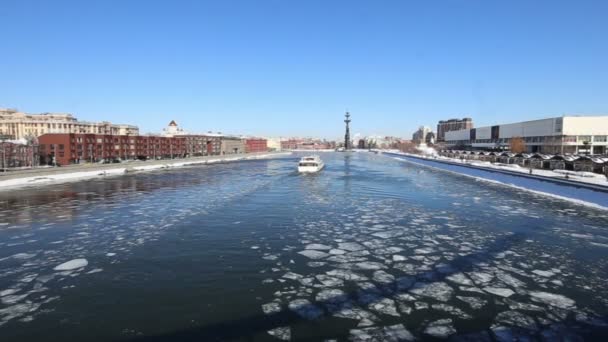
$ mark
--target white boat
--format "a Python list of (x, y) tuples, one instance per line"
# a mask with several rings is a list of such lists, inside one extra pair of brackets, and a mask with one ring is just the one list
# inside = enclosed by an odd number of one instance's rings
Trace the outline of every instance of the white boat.
[(320, 171), (324, 166), (324, 162), (321, 160), (319, 156), (306, 156), (302, 158), (301, 159), (298, 164), (298, 171), (301, 173), (312, 173)]

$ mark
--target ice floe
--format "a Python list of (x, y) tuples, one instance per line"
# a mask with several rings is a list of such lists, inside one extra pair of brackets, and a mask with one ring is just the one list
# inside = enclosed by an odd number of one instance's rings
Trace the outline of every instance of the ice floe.
[(83, 258), (78, 258), (80, 259), (74, 259), (63, 263), (55, 267), (54, 268), (55, 271), (69, 271), (78, 269), (86, 267), (88, 265), (88, 261), (87, 260)]
[(446, 302), (451, 298), (454, 291), (452, 287), (443, 282), (438, 282), (428, 283), (416, 282), (413, 286), (409, 291), (414, 294), (421, 296), (430, 297), (440, 301)]
[(297, 299), (290, 302), (288, 306), (290, 310), (296, 313), (300, 316), (304, 318), (312, 320), (313, 319), (317, 319), (323, 315), (323, 311), (319, 308), (311, 303), (309, 300), (303, 299)]
[(288, 326), (284, 327), (280, 327), (267, 331), (268, 334), (280, 340), (286, 341), (290, 341), (291, 339), (291, 328)]

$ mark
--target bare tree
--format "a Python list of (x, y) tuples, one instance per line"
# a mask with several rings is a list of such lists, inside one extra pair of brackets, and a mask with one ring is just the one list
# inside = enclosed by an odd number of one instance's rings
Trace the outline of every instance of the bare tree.
[(510, 149), (512, 153), (521, 153), (525, 151), (526, 149), (525, 140), (520, 137), (513, 137), (510, 142)]

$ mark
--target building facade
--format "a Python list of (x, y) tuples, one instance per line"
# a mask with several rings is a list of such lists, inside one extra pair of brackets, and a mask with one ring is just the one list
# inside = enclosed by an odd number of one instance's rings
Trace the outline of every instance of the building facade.
[(8, 168), (30, 167), (37, 166), (39, 162), (38, 144), (24, 143), (20, 141), (3, 141), (0, 142), (0, 169), (4, 170)]
[(226, 136), (221, 136), (220, 139), (221, 142), (220, 147), (222, 155), (231, 154), (241, 154), (246, 152), (245, 144), (244, 140), (238, 137)]
[(70, 133), (72, 134), (46, 134), (39, 137), (38, 148), (41, 164), (53, 165), (57, 164), (63, 165), (86, 162), (93, 162), (117, 160), (140, 159), (178, 158), (186, 156), (186, 150), (185, 139), (155, 136), (138, 136)]
[(196, 156), (221, 155), (221, 137), (216, 135), (189, 135), (181, 135), (177, 137), (185, 139), (186, 151), (189, 156)]
[(451, 131), (456, 131), (474, 128), (473, 122), (471, 118), (465, 118), (461, 119), (456, 119), (442, 120), (438, 122), (436, 136), (436, 141), (441, 142), (445, 141), (445, 133)]
[(416, 143), (416, 144), (427, 143), (433, 143), (434, 141), (434, 134), (429, 127), (424, 126), (420, 126), (418, 130), (412, 134), (412, 141)]
[(80, 133), (99, 134), (122, 135), (139, 135), (139, 129), (137, 126), (122, 124), (113, 124), (109, 122), (94, 122), (78, 121), (75, 117), (70, 114), (62, 113), (27, 114), (13, 109), (0, 109), (0, 135), (5, 135), (15, 140), (33, 137), (38, 137), (45, 134), (61, 134)]
[(264, 152), (268, 152), (268, 147), (267, 140), (262, 138), (246, 138), (245, 141), (245, 145), (246, 153)]
[(482, 149), (509, 149), (512, 139), (522, 138), (526, 152), (533, 153), (558, 154), (589, 154), (600, 155), (607, 154), (608, 138), (608, 116), (565, 116), (529, 121), (445, 132), (445, 146)]

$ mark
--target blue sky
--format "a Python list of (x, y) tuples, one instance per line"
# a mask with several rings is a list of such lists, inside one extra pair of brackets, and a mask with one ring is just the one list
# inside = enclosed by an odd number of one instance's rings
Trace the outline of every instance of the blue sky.
[(50, 1), (0, 0), (2, 17), (0, 67), (0, 107), (15, 107), (28, 112), (71, 112), (83, 120), (101, 120), (137, 124), (145, 132), (160, 131), (172, 118), (191, 131), (212, 131), (275, 136), (303, 135), (336, 138), (343, 134), (343, 112), (347, 107), (353, 114), (353, 133), (408, 136), (420, 125), (436, 126), (437, 120), (470, 115), (478, 126), (566, 114), (608, 114), (608, 1), (431, 1), (289, 1), (285, 0), (267, 1)]

